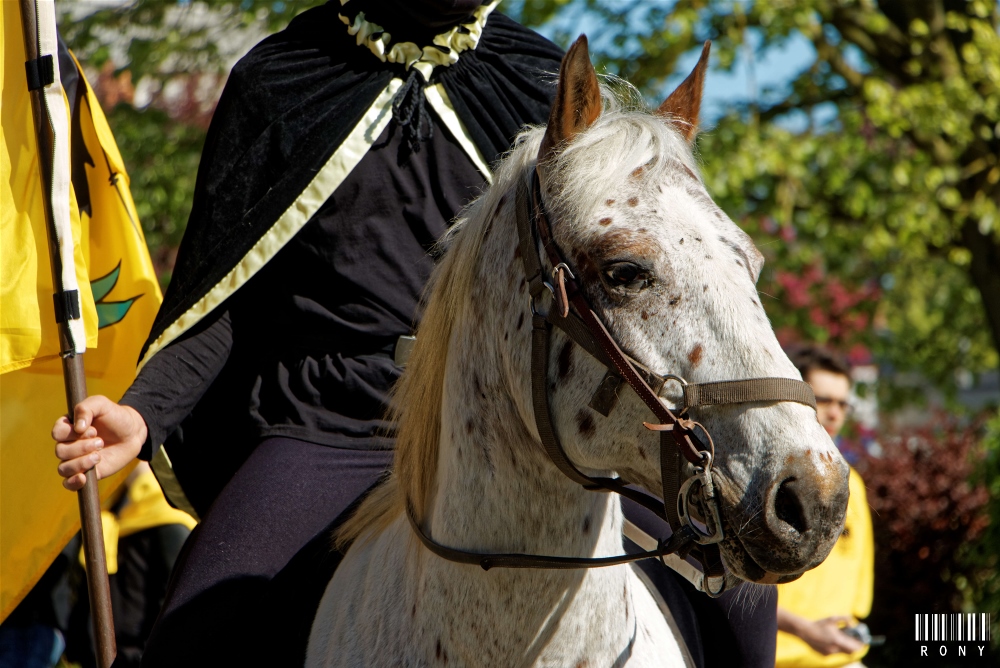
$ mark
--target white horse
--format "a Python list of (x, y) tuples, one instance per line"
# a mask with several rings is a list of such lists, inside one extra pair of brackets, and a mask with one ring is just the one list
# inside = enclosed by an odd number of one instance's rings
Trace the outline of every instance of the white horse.
[[(423, 546), (407, 518), (407, 506), (425, 534), (438, 544), (471, 552), (604, 557), (622, 554), (623, 515), (617, 495), (586, 490), (560, 472), (542, 449), (531, 397), (531, 311), (515, 225), (518, 189), (529, 183), (536, 166), (554, 237), (588, 299), (622, 349), (658, 374), (675, 374), (694, 382), (767, 377), (800, 378), (774, 336), (754, 287), (763, 259), (751, 241), (707, 195), (691, 152), (707, 56), (656, 113), (629, 109), (600, 89), (582, 37), (563, 60), (557, 97), (547, 129), (527, 129), (496, 173), (495, 184), (466, 211), (448, 239), (449, 250), (436, 270), (414, 351), (396, 396), (398, 431), (394, 472), (366, 501), (338, 536), (353, 543), (326, 590), (313, 623), (307, 657), (308, 666), (683, 666), (682, 649), (653, 596), (630, 565), (564, 570), (482, 568), (443, 559)], [(715, 481), (722, 501), (723, 561), (734, 576), (761, 583), (787, 582), (823, 560), (841, 531), (847, 498), (847, 467), (808, 405), (783, 401), (697, 408), (691, 414), (711, 432), (716, 445)], [(587, 405), (606, 367), (555, 329), (548, 366), (552, 420), (568, 458), (587, 475), (617, 474), (656, 493), (661, 489), (658, 436), (640, 424), (652, 415), (632, 390), (622, 389), (615, 411), (605, 418)]]

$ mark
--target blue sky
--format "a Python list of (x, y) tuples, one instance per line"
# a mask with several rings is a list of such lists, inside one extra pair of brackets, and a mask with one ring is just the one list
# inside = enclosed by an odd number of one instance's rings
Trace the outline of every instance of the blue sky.
[[(742, 53), (731, 71), (712, 69), (707, 77), (702, 110), (703, 120), (709, 124), (721, 116), (728, 107), (736, 103), (749, 101), (768, 89), (782, 89), (814, 61), (815, 55), (813, 47), (803, 36), (795, 34), (779, 46), (772, 47), (764, 53), (757, 52), (756, 48), (748, 49), (753, 62), (747, 60), (747, 52)], [(565, 33), (601, 33), (600, 26), (595, 23), (595, 18), (582, 13), (570, 2), (552, 22), (538, 31), (551, 38), (560, 30)], [(693, 49), (680, 60), (675, 74), (668, 79), (666, 90), (672, 90), (693, 68), (700, 54), (700, 47)], [(795, 128), (804, 127), (807, 120), (804, 114), (786, 119), (784, 124)], [(505, 0), (506, 8), (516, 14), (522, 0)], [(827, 120), (832, 117), (832, 110), (819, 110), (817, 120)]]

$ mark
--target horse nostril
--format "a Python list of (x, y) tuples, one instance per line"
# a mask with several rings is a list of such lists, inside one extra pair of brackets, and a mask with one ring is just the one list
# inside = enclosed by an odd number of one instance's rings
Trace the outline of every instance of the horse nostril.
[(782, 482), (775, 496), (774, 505), (774, 513), (779, 520), (787, 524), (800, 534), (805, 533), (808, 527), (803, 507), (798, 495), (794, 489), (796, 478), (792, 477)]

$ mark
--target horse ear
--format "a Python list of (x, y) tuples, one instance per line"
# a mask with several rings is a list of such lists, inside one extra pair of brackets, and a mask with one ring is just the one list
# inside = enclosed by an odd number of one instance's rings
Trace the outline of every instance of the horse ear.
[(595, 70), (590, 60), (587, 37), (582, 34), (564, 56), (561, 64), (556, 97), (550, 113), (549, 121), (541, 145), (538, 157), (540, 163), (557, 153), (563, 144), (571, 140), (573, 136), (589, 127), (600, 114), (602, 106), (600, 90)]
[(704, 82), (708, 64), (711, 41), (705, 41), (699, 61), (692, 72), (662, 104), (657, 111), (659, 115), (663, 116), (673, 123), (689, 143), (693, 142), (697, 134), (698, 128), (698, 122)]

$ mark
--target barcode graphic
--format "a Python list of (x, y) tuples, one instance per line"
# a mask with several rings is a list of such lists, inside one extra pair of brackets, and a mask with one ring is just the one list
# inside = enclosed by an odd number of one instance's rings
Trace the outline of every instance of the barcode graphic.
[(949, 641), (990, 641), (990, 613), (963, 613), (921, 614), (917, 613), (915, 619), (916, 642)]

